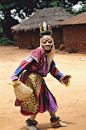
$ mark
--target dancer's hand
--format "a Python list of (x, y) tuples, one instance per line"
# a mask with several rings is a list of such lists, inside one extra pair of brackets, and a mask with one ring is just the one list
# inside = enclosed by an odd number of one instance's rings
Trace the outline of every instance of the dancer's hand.
[(71, 78), (71, 75), (67, 75), (62, 78), (63, 81), (68, 79)]
[(63, 77), (62, 76), (61, 83), (63, 83), (67, 88), (69, 86), (70, 82), (71, 75), (67, 75)]

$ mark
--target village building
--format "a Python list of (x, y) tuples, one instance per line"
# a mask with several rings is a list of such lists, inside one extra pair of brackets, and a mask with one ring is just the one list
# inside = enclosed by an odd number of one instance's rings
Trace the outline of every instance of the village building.
[(80, 52), (86, 52), (86, 12), (85, 12), (81, 14), (80, 14), (69, 19), (59, 23), (56, 25), (61, 25), (63, 28), (63, 42), (65, 46), (65, 51), (71, 50), (70, 49), (79, 51)]
[(29, 18), (22, 22), (17, 26), (15, 27), (14, 25), (14, 29), (12, 26), (12, 31), (17, 33), (17, 40), (19, 48), (35, 48), (40, 46), (39, 39), (40, 39), (39, 32), (39, 24), (42, 24), (43, 22), (44, 21), (51, 24), (52, 25), (53, 35), (52, 33), (54, 40), (55, 44), (55, 48), (59, 48), (61, 46), (59, 45), (63, 43), (62, 27), (58, 26), (57, 23), (58, 23), (65, 20), (70, 18), (74, 16), (73, 15), (60, 7), (52, 7), (54, 8), (49, 8), (38, 10), (38, 11), (34, 13), (35, 14), (29, 17)]

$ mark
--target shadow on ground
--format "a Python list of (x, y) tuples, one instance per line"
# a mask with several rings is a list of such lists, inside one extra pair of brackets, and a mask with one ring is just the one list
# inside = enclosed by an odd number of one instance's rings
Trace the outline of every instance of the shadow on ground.
[[(60, 128), (61, 127), (53, 128), (51, 127), (50, 123), (45, 123), (47, 124), (38, 124), (37, 127), (39, 130), (56, 130)], [(66, 125), (72, 124), (70, 125), (76, 124), (72, 122), (62, 121), (62, 122), (68, 124)], [(28, 126), (25, 126), (19, 129), (23, 130), (28, 130), (27, 127)]]

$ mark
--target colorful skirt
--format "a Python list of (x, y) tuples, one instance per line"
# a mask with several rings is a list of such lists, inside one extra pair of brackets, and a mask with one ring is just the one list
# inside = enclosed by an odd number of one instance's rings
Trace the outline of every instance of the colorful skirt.
[(30, 96), (30, 97), (22, 101), (20, 101), (17, 99), (16, 98), (15, 104), (16, 106), (20, 106), (21, 108), (21, 113), (24, 115), (31, 115), (35, 114), (39, 112), (42, 113), (46, 111), (47, 110), (51, 113), (56, 112), (57, 108), (57, 104), (55, 98), (48, 88), (47, 87), (47, 86), (42, 76), (39, 74), (35, 72), (30, 72), (28, 73), (27, 71), (25, 72), (24, 73), (21, 79), (22, 79), (21, 81), (33, 89), (33, 93)]

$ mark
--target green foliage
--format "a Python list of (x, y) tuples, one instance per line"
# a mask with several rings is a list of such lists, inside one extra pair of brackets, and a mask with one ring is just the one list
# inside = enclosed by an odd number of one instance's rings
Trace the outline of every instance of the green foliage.
[(3, 28), (0, 28), (0, 36), (3, 32)]
[(49, 2), (48, 6), (51, 7), (56, 7), (59, 3), (60, 2), (56, 0), (54, 1)]
[(0, 3), (0, 10), (2, 10), (2, 11), (6, 9), (11, 9), (15, 7), (15, 3), (9, 3), (11, 4), (6, 5), (8, 4), (2, 5)]
[(3, 31), (3, 28), (1, 22), (1, 17), (0, 19), (0, 44), (1, 46), (14, 45), (15, 44), (14, 41), (12, 41), (7, 37)]
[(82, 12), (86, 12), (86, 5), (85, 3), (82, 7)]
[(71, 13), (74, 15), (76, 15), (80, 14), (84, 12), (86, 12), (86, 4), (82, 5), (82, 8), (77, 11), (75, 11), (71, 9), (70, 12)]
[(82, 1), (83, 4), (86, 4), (86, 1)]
[[(12, 0), (14, 1), (10, 0), (0, 0), (0, 9), (2, 12), (4, 16), (5, 19), (5, 16), (10, 15), (11, 15), (10, 10), (15, 9), (16, 9), (15, 13), (12, 14), (15, 16), (16, 16), (16, 15), (20, 17), (22, 19), (23, 19), (27, 16), (30, 16), (32, 12), (36, 9), (41, 9), (46, 8), (59, 6), (65, 8), (69, 11), (72, 12), (71, 10), (71, 6), (75, 4), (79, 1), (81, 0)], [(23, 11), (25, 14), (25, 15), (22, 13), (21, 12), (22, 9)], [(81, 2), (86, 3), (86, 1), (84, 0)]]
[(0, 37), (3, 33), (3, 28), (1, 22), (1, 17), (0, 19)]
[(61, 7), (65, 5), (61, 3), (57, 0), (51, 0), (53, 1), (47, 0), (48, 1), (45, 0), (40, 2), (38, 7), (39, 9), (43, 9), (44, 7), (47, 8), (59, 6), (61, 6)]
[(7, 37), (3, 31), (3, 28), (1, 26), (0, 31), (0, 45), (2, 46), (13, 45), (17, 45), (17, 42), (10, 40), (11, 39)]
[(60, 7), (64, 7), (64, 4), (60, 3), (59, 5)]
[[(84, 4), (82, 8), (83, 9), (78, 10), (80, 11), (75, 12), (72, 10), (72, 6), (75, 4), (76, 4), (81, 0), (12, 0), (14, 1), (10, 0), (0, 0), (0, 10), (3, 15), (4, 20), (3, 21), (3, 26), (2, 28), (1, 19), (0, 20), (0, 45), (14, 45), (14, 43), (8, 39), (5, 35), (6, 33), (4, 35), (5, 30), (9, 31), (9, 29), (3, 28), (6, 23), (6, 26), (8, 26), (6, 22), (9, 21), (10, 21), (9, 24), (10, 22), (9, 28), (12, 23), (12, 21), (10, 19), (11, 14), (13, 17), (17, 16), (21, 18), (22, 19), (24, 19), (27, 15), (27, 17), (31, 15), (35, 10), (36, 12), (36, 9), (41, 9), (45, 8), (56, 7), (56, 6), (64, 8), (71, 13), (75, 15), (79, 14), (83, 12), (86, 12), (86, 0), (81, 1), (84, 3)], [(11, 10), (14, 9), (15, 9), (15, 12), (12, 13)], [(4, 33), (3, 31), (4, 29)]]
[(47, 7), (47, 3), (45, 2), (43, 2), (39, 4), (38, 9), (43, 9), (41, 8)]
[(1, 46), (14, 45), (15, 44), (14, 41), (10, 41), (10, 39), (5, 36), (3, 37), (1, 37), (0, 40), (0, 44)]
[(73, 1), (69, 2), (71, 1), (68, 2), (64, 0), (51, 0), (53, 1), (49, 0), (43, 0), (40, 2), (39, 3), (38, 9), (43, 9), (45, 7), (46, 8), (53, 7), (57, 7), (55, 6), (61, 7), (66, 9), (71, 10), (70, 6), (71, 8), (72, 6), (74, 2), (75, 1), (71, 2)]

